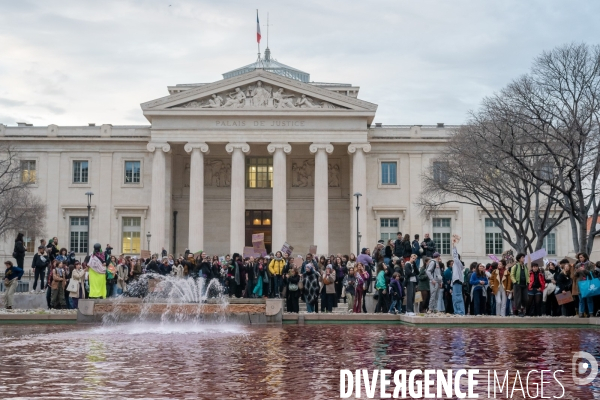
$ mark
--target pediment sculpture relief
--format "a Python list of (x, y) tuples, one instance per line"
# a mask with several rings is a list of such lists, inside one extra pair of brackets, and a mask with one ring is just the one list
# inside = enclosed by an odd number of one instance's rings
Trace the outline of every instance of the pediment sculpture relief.
[(286, 91), (282, 88), (277, 88), (264, 84), (261, 80), (244, 87), (238, 87), (231, 91), (223, 92), (175, 106), (185, 108), (203, 108), (216, 109), (221, 108), (225, 109), (234, 108), (257, 109), (265, 108), (270, 109), (340, 109), (345, 108), (325, 101), (317, 100), (300, 93)]
[[(310, 159), (297, 159), (292, 162), (292, 187), (314, 187), (314, 177), (315, 165), (314, 158)], [(340, 187), (341, 183), (341, 171), (340, 160), (329, 160), (328, 169), (328, 186), (334, 188)]]
[(205, 159), (204, 168), (204, 182), (205, 186), (222, 187), (231, 187), (231, 160), (215, 159)]

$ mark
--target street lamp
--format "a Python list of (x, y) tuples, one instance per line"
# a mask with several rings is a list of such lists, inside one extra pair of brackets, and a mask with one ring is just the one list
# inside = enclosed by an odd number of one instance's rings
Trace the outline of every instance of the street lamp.
[(356, 220), (356, 230), (357, 250), (356, 255), (358, 256), (360, 253), (360, 239), (361, 237), (359, 229), (359, 208), (360, 210), (359, 203), (359, 197), (363, 195), (357, 191), (354, 195), (357, 199), (356, 204), (356, 213), (357, 211)]
[(87, 252), (88, 255), (91, 254), (90, 249), (90, 243), (91, 245), (90, 236), (90, 229), (91, 217), (90, 219), (91, 213), (91, 197), (93, 196), (93, 192), (90, 191), (85, 193), (88, 199), (87, 209), (88, 211), (87, 232), (88, 247)]
[(150, 244), (151, 234), (149, 231), (146, 236), (147, 238), (148, 248), (146, 249), (150, 250)]

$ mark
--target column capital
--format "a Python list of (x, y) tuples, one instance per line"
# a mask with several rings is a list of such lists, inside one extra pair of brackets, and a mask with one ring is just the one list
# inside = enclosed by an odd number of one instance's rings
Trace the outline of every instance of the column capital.
[(360, 149), (365, 153), (369, 152), (371, 149), (371, 145), (368, 143), (350, 143), (348, 147), (348, 153), (351, 154), (355, 153), (358, 149)]
[(276, 153), (274, 152), (278, 149), (282, 149), (286, 154), (290, 154), (292, 149), (291, 145), (288, 143), (270, 143), (267, 147), (268, 152), (271, 154)]
[(332, 144), (330, 143), (312, 143), (309, 148), (311, 154), (315, 154), (318, 150), (322, 149), (326, 151), (326, 152), (330, 154), (333, 152), (334, 148)]
[(194, 149), (198, 149), (202, 152), (208, 154), (209, 154), (210, 150), (208, 144), (204, 142), (189, 142), (184, 145), (184, 149), (187, 153), (191, 153)]
[(242, 152), (248, 154), (250, 151), (250, 147), (247, 143), (243, 142), (231, 142), (233, 143), (228, 143), (225, 148), (228, 153), (233, 153), (235, 149), (241, 149)]
[(158, 148), (162, 149), (163, 152), (168, 153), (171, 149), (169, 143), (165, 142), (149, 142), (147, 145), (147, 149), (149, 152), (153, 152)]

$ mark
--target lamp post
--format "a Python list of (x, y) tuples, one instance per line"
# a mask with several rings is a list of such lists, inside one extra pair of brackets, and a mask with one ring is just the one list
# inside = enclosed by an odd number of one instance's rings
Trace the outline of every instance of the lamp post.
[(151, 235), (149, 231), (146, 236), (147, 237), (147, 241), (148, 245), (147, 249), (150, 250), (150, 243)]
[(358, 256), (360, 253), (360, 239), (361, 237), (359, 229), (359, 208), (360, 210), (359, 203), (359, 197), (363, 195), (357, 191), (354, 195), (356, 198), (356, 213), (357, 211), (356, 220), (356, 230), (357, 250), (356, 255)]
[(91, 209), (91, 197), (93, 196), (93, 192), (90, 191), (85, 193), (87, 197), (88, 201), (87, 208), (88, 212), (87, 231), (87, 237), (88, 243), (87, 250), (87, 254), (91, 254), (90, 249), (90, 243), (91, 245), (90, 237)]

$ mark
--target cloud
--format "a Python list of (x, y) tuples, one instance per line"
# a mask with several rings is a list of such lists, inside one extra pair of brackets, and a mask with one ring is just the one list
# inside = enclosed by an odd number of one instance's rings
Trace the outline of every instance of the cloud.
[(361, 87), (359, 97), (379, 105), (376, 121), (391, 124), (461, 123), (465, 120), (467, 111), (476, 108), (483, 97), (493, 93), (527, 70), (533, 58), (542, 51), (570, 41), (595, 43), (600, 35), (600, 27), (595, 20), (600, 13), (600, 2), (547, 0), (484, 2), (476, 0), (366, 1), (343, 0), (288, 2), (261, 0), (251, 4), (233, 0), (210, 1), (206, 0), (106, 0), (102, 2), (25, 0), (0, 3), (0, 12), (3, 18), (0, 34), (3, 55), (0, 59), (0, 107), (9, 108), (14, 118), (31, 116), (39, 124), (85, 125), (89, 122), (120, 124), (148, 124), (139, 107), (139, 103), (167, 95), (166, 86), (180, 83), (211, 82), (221, 79), (221, 74), (256, 60), (255, 7), (259, 7), (263, 37), (262, 50), (266, 45), (266, 13), (270, 16), (269, 43), (273, 56), (281, 62), (309, 73), (314, 81), (351, 83)]

